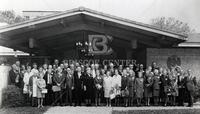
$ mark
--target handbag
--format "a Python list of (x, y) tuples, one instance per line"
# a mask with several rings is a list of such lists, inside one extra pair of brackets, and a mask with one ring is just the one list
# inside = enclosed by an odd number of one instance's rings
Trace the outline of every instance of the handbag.
[(114, 93), (114, 89), (113, 88), (110, 92), (110, 99), (114, 99), (116, 96), (115, 91)]
[(45, 94), (49, 91), (46, 89), (42, 89), (42, 92), (41, 93)]
[(52, 86), (52, 91), (55, 92), (61, 91), (61, 87), (59, 86)]
[(115, 98), (115, 94), (113, 92), (111, 95), (110, 93), (110, 98), (111, 100)]
[(164, 86), (164, 92), (166, 93), (170, 93), (171, 91), (170, 87), (168, 86)]
[(126, 88), (125, 90), (122, 90), (121, 93), (122, 97), (126, 97), (129, 96), (129, 92)]
[(28, 92), (28, 86), (26, 85), (24, 85), (23, 92), (23, 94), (28, 94), (29, 90)]
[(129, 96), (129, 92), (126, 88), (125, 91), (125, 96)]

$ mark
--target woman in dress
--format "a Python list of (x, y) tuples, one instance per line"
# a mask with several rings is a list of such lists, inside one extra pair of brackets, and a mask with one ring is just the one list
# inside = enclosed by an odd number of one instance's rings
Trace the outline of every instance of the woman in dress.
[(37, 86), (37, 92), (38, 104), (38, 108), (43, 107), (43, 100), (45, 97), (45, 93), (43, 91), (45, 90), (46, 84), (45, 80), (43, 79), (44, 73), (42, 67), (40, 67), (39, 70), (39, 77), (36, 82)]
[(100, 106), (101, 102), (102, 90), (103, 83), (103, 79), (100, 75), (100, 73), (98, 69), (96, 72), (96, 76), (94, 80), (95, 86), (95, 104), (96, 106)]
[(144, 93), (145, 101), (145, 105), (148, 106), (150, 105), (150, 99), (152, 96), (152, 89), (153, 79), (152, 81), (153, 76), (153, 72), (150, 71), (152, 70), (147, 70), (144, 78)]
[(135, 72), (132, 70), (130, 70), (129, 74), (130, 72), (130, 76), (128, 78), (127, 85), (128, 83), (127, 88), (128, 86), (129, 96), (129, 106), (133, 106), (133, 102), (135, 97), (135, 90), (136, 92), (135, 88), (136, 90), (135, 85)]
[(136, 87), (136, 94), (137, 102), (137, 106), (141, 106), (141, 101), (143, 97), (144, 87), (143, 83), (144, 85), (143, 72), (138, 72), (138, 77), (136, 79), (136, 83), (135, 81)]
[(156, 69), (154, 70), (153, 83), (153, 93), (154, 101), (154, 105), (157, 106), (159, 101), (160, 91), (160, 85), (161, 81), (160, 83), (160, 78), (158, 69)]
[(115, 95), (115, 106), (118, 106), (120, 102), (121, 88), (121, 75), (119, 75), (118, 69), (115, 69), (114, 71), (115, 73), (113, 77), (112, 78), (112, 88), (114, 89)]
[(112, 88), (112, 79), (110, 71), (108, 71), (107, 70), (106, 75), (103, 79), (104, 94), (104, 96), (106, 99), (106, 106), (111, 106), (111, 102), (110, 95)]

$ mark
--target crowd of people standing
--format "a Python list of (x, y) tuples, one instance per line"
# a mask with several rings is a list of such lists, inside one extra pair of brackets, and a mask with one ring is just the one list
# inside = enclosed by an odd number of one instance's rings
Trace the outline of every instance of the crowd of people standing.
[(106, 65), (101, 65), (97, 63), (93, 64), (82, 64), (75, 62), (70, 64), (64, 61), (59, 64), (59, 60), (55, 59), (53, 64), (44, 64), (38, 67), (37, 63), (33, 63), (32, 65), (21, 65), (19, 61), (12, 65), (12, 68), (9, 73), (9, 84), (15, 85), (21, 89), (24, 95), (24, 97), (27, 103), (33, 106), (43, 107), (43, 105), (80, 106), (84, 105), (89, 106), (95, 105), (96, 106), (141, 106), (159, 105), (166, 106), (184, 106), (184, 102), (188, 102), (188, 106), (193, 106), (193, 96), (195, 89), (196, 82), (195, 77), (191, 75), (191, 70), (183, 71), (183, 69), (179, 66), (174, 67), (169, 69), (157, 66), (156, 62), (152, 62), (152, 65), (144, 69), (143, 64), (129, 64), (128, 66), (118, 65), (113, 64), (112, 62)]

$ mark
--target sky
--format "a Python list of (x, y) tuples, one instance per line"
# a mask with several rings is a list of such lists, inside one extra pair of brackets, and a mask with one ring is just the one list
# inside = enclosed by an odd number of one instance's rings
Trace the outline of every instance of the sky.
[(198, 31), (200, 34), (200, 13), (197, 11), (200, 11), (200, 0), (0, 0), (0, 10), (13, 10), (17, 12), (18, 14), (22, 14), (23, 9), (24, 10), (50, 10), (63, 11), (82, 6), (85, 7), (113, 15), (129, 19), (135, 21), (142, 22), (148, 24), (150, 23), (152, 18), (160, 17), (164, 16), (165, 17), (173, 17), (190, 25), (192, 29), (195, 29), (197, 33)]

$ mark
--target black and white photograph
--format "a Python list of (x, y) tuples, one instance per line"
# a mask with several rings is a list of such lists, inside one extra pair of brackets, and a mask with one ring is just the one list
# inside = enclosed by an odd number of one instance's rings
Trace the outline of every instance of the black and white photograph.
[(200, 114), (200, 12), (200, 0), (0, 0), (0, 114)]

